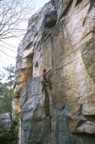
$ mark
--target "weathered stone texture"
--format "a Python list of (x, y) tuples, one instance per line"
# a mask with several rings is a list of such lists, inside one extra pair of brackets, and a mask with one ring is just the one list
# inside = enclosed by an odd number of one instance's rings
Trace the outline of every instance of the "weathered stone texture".
[[(20, 99), (21, 111), (21, 144), (61, 144), (95, 144), (95, 70), (95, 56), (94, 58), (95, 50), (95, 33), (95, 0), (52, 0), (53, 7), (50, 3), (46, 4), (42, 10), (31, 18), (29, 22), (28, 30), (18, 49), (17, 64), (17, 70), (15, 91), (15, 95), (19, 95)], [(47, 75), (52, 85), (52, 89), (47, 88), (42, 92), (41, 76), (43, 68), (50, 69), (51, 67), (51, 71)]]
[[(25, 95), (21, 95), (21, 110), (22, 108), (21, 115), (21, 124), (22, 142), (23, 144), (34, 143), (32, 144), (41, 143), (49, 143), (50, 141), (50, 134), (51, 124), (49, 110), (49, 102), (47, 100), (46, 96), (42, 93), (42, 89), (41, 78), (36, 77), (31, 80), (29, 80), (23, 88), (23, 94)], [(26, 98), (23, 102), (23, 97)], [(26, 86), (27, 88), (27, 89), (25, 88)], [(47, 96), (48, 98), (48, 95)]]

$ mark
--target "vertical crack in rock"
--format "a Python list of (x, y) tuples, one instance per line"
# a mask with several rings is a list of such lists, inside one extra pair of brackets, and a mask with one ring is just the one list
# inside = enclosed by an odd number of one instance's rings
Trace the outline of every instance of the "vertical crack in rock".
[(60, 19), (67, 14), (67, 13), (70, 8), (73, 1), (74, 0), (69, 0), (68, 4), (67, 4), (66, 8), (60, 18)]
[(77, 0), (76, 3), (76, 5), (74, 6), (76, 6), (82, 2), (82, 0)]

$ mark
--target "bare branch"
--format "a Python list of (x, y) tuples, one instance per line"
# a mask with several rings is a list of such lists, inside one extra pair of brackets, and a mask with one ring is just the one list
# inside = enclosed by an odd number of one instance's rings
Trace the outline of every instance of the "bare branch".
[(7, 56), (11, 57), (12, 58), (16, 58), (8, 54), (2, 50), (0, 50), (0, 52), (1, 52)]
[(6, 41), (8, 38), (9, 42), (11, 38), (21, 39), (21, 37), (25, 34), (26, 30), (27, 29), (23, 27), (20, 25), (24, 23), (29, 19), (30, 13), (29, 8), (33, 9), (32, 4), (33, 0), (1, 0), (0, 3), (0, 57), (2, 57), (2, 56), (1, 52), (2, 53), (7, 56), (10, 57), (15, 58), (6, 52), (7, 50), (8, 52), (8, 50), (13, 52), (16, 53), (16, 49), (17, 45), (15, 46), (14, 46), (10, 44)]

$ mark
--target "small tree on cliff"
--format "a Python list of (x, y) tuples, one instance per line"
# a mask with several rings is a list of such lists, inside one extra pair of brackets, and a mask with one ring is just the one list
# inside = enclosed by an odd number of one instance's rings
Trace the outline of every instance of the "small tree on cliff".
[(15, 67), (12, 65), (7, 66), (6, 68), (4, 68), (7, 76), (6, 77), (6, 82), (5, 83), (8, 88), (12, 89), (13, 87), (15, 74)]
[[(15, 70), (14, 66), (11, 65), (6, 68), (3, 69), (5, 69), (5, 73), (1, 73), (0, 76), (0, 113), (9, 112), (13, 111), (12, 110), (12, 104), (13, 90), (13, 84), (15, 72)], [(5, 82), (2, 82), (3, 81)]]

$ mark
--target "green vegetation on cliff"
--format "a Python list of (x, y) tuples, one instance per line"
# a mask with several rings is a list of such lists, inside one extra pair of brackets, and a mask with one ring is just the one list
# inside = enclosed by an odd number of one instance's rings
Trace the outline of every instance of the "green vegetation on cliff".
[(13, 89), (13, 85), (14, 75), (15, 73), (14, 66), (10, 65), (6, 68), (4, 68), (5, 72), (4, 73), (0, 73), (0, 113), (11, 112), (12, 110), (12, 103)]

